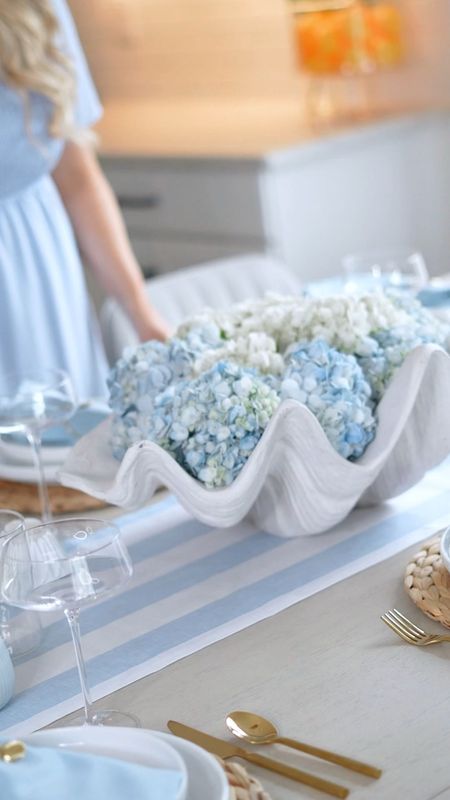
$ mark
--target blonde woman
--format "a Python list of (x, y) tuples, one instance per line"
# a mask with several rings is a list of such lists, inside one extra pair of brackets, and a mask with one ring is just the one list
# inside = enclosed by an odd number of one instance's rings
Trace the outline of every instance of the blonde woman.
[(141, 339), (166, 338), (167, 326), (147, 300), (140, 270), (131, 250), (117, 204), (83, 132), (98, 119), (101, 109), (65, 0), (0, 0), (0, 390), (3, 373), (10, 371), (28, 371), (38, 365), (65, 368), (71, 375), (80, 399), (104, 394), (107, 365), (87, 295), (79, 252), (105, 290), (120, 301), (134, 324)]

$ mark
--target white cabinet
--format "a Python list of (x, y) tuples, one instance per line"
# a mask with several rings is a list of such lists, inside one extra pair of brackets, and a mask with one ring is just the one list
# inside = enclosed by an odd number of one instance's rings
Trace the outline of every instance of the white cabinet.
[(267, 245), (261, 212), (261, 200), (258, 188), (260, 166), (257, 161), (249, 161), (165, 158), (130, 158), (102, 158), (105, 171), (118, 197), (135, 251), (146, 274), (163, 272), (204, 261), (248, 252), (265, 250)]
[(329, 276), (338, 271), (341, 257), (348, 252), (400, 245), (412, 245), (423, 251), (432, 274), (448, 271), (450, 248), (450, 115), (437, 113), (417, 116), (374, 126), (288, 151), (271, 154), (266, 160), (264, 200), (278, 254), (305, 278)]
[(130, 235), (140, 261), (147, 272), (162, 272), (212, 259), (245, 252), (266, 251), (282, 259), (305, 280), (330, 276), (338, 271), (341, 257), (348, 252), (403, 244), (416, 246), (424, 251), (431, 273), (448, 271), (450, 247), (450, 156), (450, 114), (426, 113), (370, 124), (304, 142), (296, 146), (251, 157), (103, 158), (104, 168), (121, 202)]

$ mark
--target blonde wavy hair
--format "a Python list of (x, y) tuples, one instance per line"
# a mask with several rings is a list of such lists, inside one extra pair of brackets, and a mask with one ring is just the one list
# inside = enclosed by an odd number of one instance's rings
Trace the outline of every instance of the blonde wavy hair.
[(23, 96), (25, 103), (25, 112), (29, 126), (29, 92), (36, 92), (49, 99), (52, 105), (52, 113), (49, 121), (48, 132), (54, 138), (70, 138), (73, 131), (73, 110), (75, 94), (75, 76), (73, 67), (69, 59), (59, 48), (56, 41), (59, 30), (59, 24), (51, 0), (0, 0), (0, 77), (4, 82)]

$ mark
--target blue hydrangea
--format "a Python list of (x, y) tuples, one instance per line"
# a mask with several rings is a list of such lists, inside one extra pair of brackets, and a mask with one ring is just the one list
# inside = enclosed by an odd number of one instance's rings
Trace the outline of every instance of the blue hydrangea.
[(220, 362), (198, 377), (191, 380), (182, 380), (170, 386), (154, 398), (151, 416), (130, 411), (125, 420), (116, 420), (114, 435), (116, 455), (120, 455), (129, 445), (142, 439), (152, 440), (172, 454), (185, 469), (209, 488), (214, 488), (229, 485), (240, 471), (253, 451), (263, 432), (280, 401), (278, 396), (254, 370), (247, 369), (230, 362)]
[(394, 329), (390, 331), (382, 331), (373, 335), (377, 345), (372, 354), (368, 356), (358, 357), (358, 361), (372, 389), (372, 395), (375, 402), (379, 402), (395, 372), (399, 368), (410, 351), (419, 345), (435, 341), (432, 337), (416, 335), (414, 332)]
[(175, 455), (180, 464), (209, 488), (214, 488), (229, 485), (239, 473), (253, 451), (279, 402), (278, 396), (254, 370), (243, 368), (231, 362), (220, 362), (194, 380), (183, 382), (165, 392), (157, 398), (154, 406), (152, 439)]
[(168, 386), (173, 377), (173, 371), (169, 363), (167, 345), (156, 341), (150, 341), (133, 349), (127, 348), (110, 373), (108, 380), (108, 386), (110, 394), (109, 402), (112, 409), (118, 416), (125, 413), (132, 407), (137, 407), (140, 402), (149, 395), (153, 395)]
[[(132, 432), (137, 436), (146, 431), (145, 416), (152, 413), (154, 398), (168, 387), (192, 375), (194, 364), (201, 350), (219, 346), (221, 342), (219, 329), (215, 325), (211, 324), (199, 329), (193, 329), (184, 339), (174, 338), (165, 343), (150, 341), (132, 348), (127, 348), (112, 370), (108, 378), (108, 384), (110, 395), (110, 404), (116, 419), (116, 432), (123, 434), (125, 429), (136, 428)], [(116, 454), (124, 448), (120, 446), (114, 446)], [(115, 437), (116, 440), (125, 438), (121, 435)], [(129, 437), (130, 443), (134, 441)]]
[(191, 373), (192, 367), (201, 346), (201, 337), (196, 340), (194, 336), (185, 340), (174, 339), (167, 343), (163, 343), (153, 340), (134, 347), (126, 348), (121, 358), (117, 361), (108, 378), (109, 402), (113, 412), (112, 445), (114, 456), (120, 459), (131, 445), (146, 438), (155, 397), (169, 386), (178, 382)]
[(375, 402), (379, 402), (395, 372), (402, 364), (408, 353), (418, 346), (429, 343), (435, 343), (447, 349), (449, 342), (449, 326), (442, 322), (410, 295), (396, 295), (388, 295), (398, 306), (408, 313), (410, 318), (408, 324), (372, 332), (371, 337), (375, 341), (372, 353), (362, 356), (358, 356), (358, 361), (372, 389), (372, 395)]
[(367, 446), (374, 437), (376, 425), (371, 398), (371, 390), (354, 356), (341, 353), (321, 339), (311, 343), (301, 342), (291, 346), (285, 356), (287, 367), (281, 382), (280, 391), (281, 399), (292, 398), (307, 406), (317, 418), (332, 445), (345, 458), (355, 459), (361, 456)]

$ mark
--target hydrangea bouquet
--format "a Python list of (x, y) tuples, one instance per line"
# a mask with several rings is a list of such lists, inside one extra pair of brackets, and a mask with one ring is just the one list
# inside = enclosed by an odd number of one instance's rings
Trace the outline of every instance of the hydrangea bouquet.
[(377, 406), (394, 374), (409, 352), (422, 343), (435, 343), (447, 349), (450, 344), (450, 329), (412, 298), (376, 292), (360, 296), (337, 296), (326, 298), (268, 295), (262, 299), (238, 304), (225, 311), (207, 310), (183, 323), (173, 339), (164, 344), (152, 341), (125, 351), (112, 372), (109, 381), (111, 407), (113, 411), (112, 445), (115, 458), (121, 459), (129, 447), (144, 440), (152, 441), (168, 451), (185, 470), (210, 489), (230, 485), (247, 462), (279, 404), (288, 398), (307, 407), (316, 417), (333, 447), (344, 459), (357, 460), (375, 436), (377, 427)]

